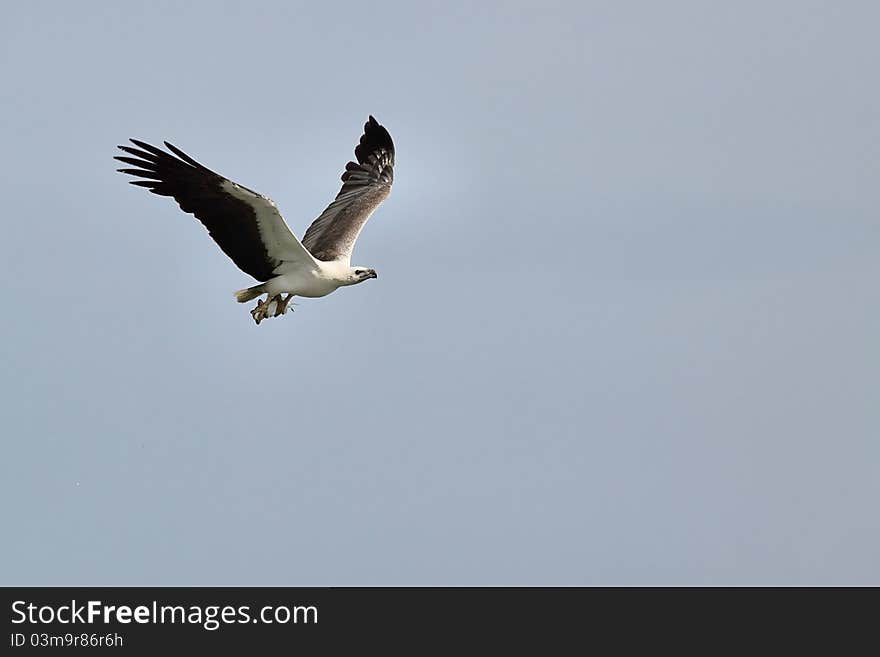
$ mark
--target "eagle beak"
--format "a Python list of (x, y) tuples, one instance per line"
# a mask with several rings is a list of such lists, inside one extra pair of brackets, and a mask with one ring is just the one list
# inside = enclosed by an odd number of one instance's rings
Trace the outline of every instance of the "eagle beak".
[(370, 274), (370, 278), (374, 278), (375, 279), (379, 277), (375, 271), (376, 270), (371, 270)]

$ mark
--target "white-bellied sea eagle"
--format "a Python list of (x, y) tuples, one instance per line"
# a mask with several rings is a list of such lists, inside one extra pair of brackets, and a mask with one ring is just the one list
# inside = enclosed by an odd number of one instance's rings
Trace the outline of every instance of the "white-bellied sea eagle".
[(264, 318), (284, 315), (293, 296), (323, 297), (341, 287), (356, 284), (378, 276), (373, 268), (350, 265), (352, 250), (359, 234), (368, 219), (390, 192), (393, 180), (394, 146), (388, 131), (370, 115), (355, 151), (356, 162), (348, 162), (341, 178), (343, 184), (336, 198), (310, 226), (300, 242), (287, 225), (273, 201), (208, 169), (168, 142), (164, 142), (170, 153), (138, 140), (129, 140), (138, 148), (119, 146), (121, 150), (134, 157), (118, 156), (114, 159), (138, 168), (117, 170), (141, 178), (130, 183), (146, 188), (154, 194), (173, 197), (184, 212), (193, 214), (208, 230), (213, 239), (241, 270), (261, 283), (236, 292), (235, 297), (241, 304), (267, 294), (250, 313), (258, 325)]

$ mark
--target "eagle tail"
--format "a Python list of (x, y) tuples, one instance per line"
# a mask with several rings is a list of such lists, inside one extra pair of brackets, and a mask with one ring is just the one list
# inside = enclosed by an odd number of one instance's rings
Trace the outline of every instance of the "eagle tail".
[(248, 288), (236, 291), (234, 296), (239, 303), (245, 303), (258, 297), (266, 291), (263, 284), (259, 284)]

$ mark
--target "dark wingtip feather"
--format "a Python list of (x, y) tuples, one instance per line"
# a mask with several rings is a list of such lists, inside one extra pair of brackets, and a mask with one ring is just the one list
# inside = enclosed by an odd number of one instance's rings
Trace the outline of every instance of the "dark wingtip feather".
[(142, 141), (134, 139), (130, 139), (130, 141), (143, 150), (156, 156), (161, 157), (168, 157), (168, 154), (160, 149), (152, 145)]
[(121, 156), (117, 156), (112, 159), (143, 169), (151, 170), (155, 170), (156, 162), (145, 159), (139, 159)]
[(356, 157), (359, 163), (363, 163), (366, 157), (371, 153), (381, 149), (384, 149), (391, 153), (394, 153), (394, 145), (390, 135), (385, 127), (379, 124), (371, 114), (364, 128), (364, 132), (358, 145), (355, 150)]
[(127, 168), (125, 169), (117, 169), (118, 172), (123, 173), (128, 175), (139, 176), (145, 178), (160, 180), (162, 179), (160, 174), (155, 171), (140, 169), (133, 169)]
[[(158, 156), (153, 153), (138, 149), (130, 147), (120, 147), (125, 152), (148, 161), (155, 162), (159, 160)], [(163, 155), (168, 155), (159, 151)]]
[(180, 149), (175, 146), (167, 141), (163, 141), (164, 145), (175, 155), (181, 159), (188, 164), (195, 167), (200, 168), (204, 168), (201, 164), (196, 161)]

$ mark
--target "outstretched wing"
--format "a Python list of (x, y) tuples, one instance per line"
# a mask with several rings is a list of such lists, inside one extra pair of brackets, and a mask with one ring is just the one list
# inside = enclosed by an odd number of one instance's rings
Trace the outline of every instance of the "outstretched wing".
[(336, 198), (311, 225), (305, 234), (302, 242), (315, 258), (326, 261), (341, 260), (349, 264), (354, 245), (361, 230), (373, 212), (389, 194), (393, 182), (394, 146), (388, 131), (370, 116), (355, 152), (357, 163), (349, 162), (342, 176), (343, 185)]
[(132, 139), (132, 143), (139, 148), (119, 146), (121, 150), (136, 157), (117, 156), (115, 159), (138, 168), (117, 170), (123, 173), (141, 178), (130, 183), (149, 189), (154, 194), (173, 197), (183, 211), (195, 215), (208, 230), (212, 238), (240, 269), (262, 282), (274, 277), (276, 268), (283, 262), (314, 262), (314, 258), (296, 238), (284, 221), (272, 200), (233, 182), (208, 169), (168, 142), (164, 143), (172, 154), (144, 142)]

